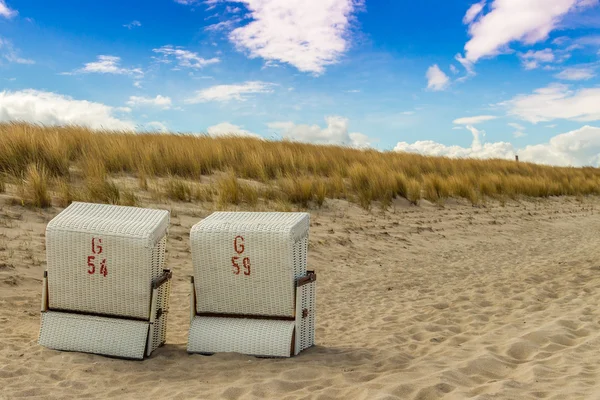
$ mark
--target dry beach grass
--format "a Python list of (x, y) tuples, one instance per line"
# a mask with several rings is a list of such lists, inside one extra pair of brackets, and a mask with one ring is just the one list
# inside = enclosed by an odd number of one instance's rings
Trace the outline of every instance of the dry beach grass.
[[(148, 180), (155, 180), (152, 190), (159, 196), (164, 195), (176, 200), (193, 201), (218, 201), (221, 205), (246, 203), (253, 205), (261, 199), (306, 206), (323, 204), (324, 199), (346, 199), (368, 210), (374, 202), (386, 209), (394, 198), (402, 197), (417, 205), (422, 198), (442, 205), (448, 198), (463, 198), (476, 205), (491, 197), (504, 201), (524, 196), (541, 197), (564, 195), (581, 196), (600, 193), (600, 170), (593, 168), (561, 168), (502, 160), (462, 160), (397, 153), (359, 150), (335, 146), (320, 146), (282, 141), (271, 141), (240, 137), (213, 138), (203, 135), (165, 134), (138, 134), (123, 132), (96, 132), (77, 126), (49, 127), (18, 123), (0, 124), (0, 171), (4, 179), (22, 185), (22, 202), (45, 207), (44, 188), (57, 193), (62, 200), (77, 199), (108, 203), (136, 203), (130, 192), (120, 193), (125, 189), (114, 182), (120, 176), (137, 176), (140, 189), (149, 190)], [(203, 179), (221, 174), (220, 179)]]

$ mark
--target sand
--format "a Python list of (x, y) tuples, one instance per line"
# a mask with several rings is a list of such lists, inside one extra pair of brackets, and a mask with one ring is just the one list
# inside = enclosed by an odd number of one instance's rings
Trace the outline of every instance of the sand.
[(42, 211), (28, 210), (18, 206), (0, 205), (0, 399), (37, 398), (290, 399), (600, 399), (600, 199), (563, 198), (532, 202), (493, 204), (478, 208), (449, 201), (443, 208), (425, 203), (416, 208), (398, 200), (392, 211), (383, 214), (377, 209), (369, 213), (343, 201), (328, 201), (324, 209), (311, 211), (309, 264), (318, 274), (316, 346), (291, 359), (263, 359), (231, 353), (210, 356), (188, 355), (185, 350), (188, 325), (188, 277), (192, 272), (188, 238), (189, 228), (210, 211), (192, 204), (155, 205), (173, 210), (167, 264), (175, 273), (166, 345), (145, 361), (128, 361), (87, 354), (52, 351), (37, 345), (40, 317), (41, 279), (45, 264), (44, 231), (46, 223), (61, 210), (57, 208)]

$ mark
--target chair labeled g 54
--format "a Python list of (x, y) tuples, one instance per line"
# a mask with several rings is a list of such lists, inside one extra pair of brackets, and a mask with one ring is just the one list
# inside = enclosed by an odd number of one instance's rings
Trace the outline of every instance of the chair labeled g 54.
[(52, 349), (93, 353), (124, 358), (142, 359), (165, 342), (171, 275), (171, 271), (164, 269), (166, 239), (170, 216), (169, 211), (120, 206), (74, 202), (48, 223), (46, 230), (47, 269), (44, 273), (39, 344)]
[(190, 327), (187, 350), (191, 353), (210, 354), (220, 352), (233, 352), (264, 357), (291, 357), (314, 344), (315, 320), (316, 273), (306, 269), (308, 244), (309, 213), (249, 212), (215, 212), (192, 227), (190, 237), (194, 275), (191, 280)]

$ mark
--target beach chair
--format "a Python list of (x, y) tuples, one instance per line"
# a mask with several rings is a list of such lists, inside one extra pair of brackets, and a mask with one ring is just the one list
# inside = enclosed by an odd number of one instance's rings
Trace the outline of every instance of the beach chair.
[(315, 320), (316, 273), (306, 269), (308, 244), (309, 213), (245, 212), (215, 212), (191, 228), (190, 239), (194, 274), (191, 278), (190, 325), (187, 352), (193, 353), (211, 354), (221, 352), (232, 352), (265, 357), (291, 357), (314, 344)]
[(163, 210), (74, 202), (48, 223), (46, 230), (47, 269), (44, 273), (41, 312), (40, 345), (57, 350), (85, 352), (130, 359), (143, 359), (165, 342), (170, 286), (172, 273), (164, 268), (166, 238), (169, 224), (169, 211)]

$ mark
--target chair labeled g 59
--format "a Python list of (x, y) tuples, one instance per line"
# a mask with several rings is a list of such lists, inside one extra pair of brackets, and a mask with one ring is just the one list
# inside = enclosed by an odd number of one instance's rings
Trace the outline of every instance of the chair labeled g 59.
[(191, 280), (190, 327), (187, 350), (191, 353), (210, 354), (220, 352), (233, 352), (264, 357), (291, 357), (314, 344), (315, 320), (316, 273), (306, 269), (308, 244), (309, 213), (249, 212), (215, 212), (192, 227), (190, 237), (194, 275)]
[(39, 344), (57, 350), (85, 352), (132, 359), (143, 359), (165, 342), (171, 274), (169, 270), (164, 269), (166, 239), (169, 223), (169, 212), (165, 210), (74, 202), (48, 223), (46, 230), (47, 269), (44, 273)]

